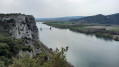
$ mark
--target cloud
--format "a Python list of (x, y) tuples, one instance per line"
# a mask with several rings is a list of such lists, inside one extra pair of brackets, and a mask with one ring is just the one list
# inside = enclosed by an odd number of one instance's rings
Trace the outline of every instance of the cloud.
[(119, 11), (119, 3), (118, 5), (119, 0), (0, 0), (0, 13), (20, 13), (31, 14), (35, 16), (36, 17), (54, 17), (69, 16), (85, 16), (89, 15), (102, 14), (109, 14), (118, 13)]

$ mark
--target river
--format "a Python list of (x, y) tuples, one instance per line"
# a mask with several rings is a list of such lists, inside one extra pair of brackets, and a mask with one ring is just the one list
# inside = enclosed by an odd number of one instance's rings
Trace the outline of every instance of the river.
[[(105, 39), (96, 37), (97, 36), (92, 35), (88, 35), (81, 33), (74, 32), (69, 30), (70, 29), (60, 29), (52, 27), (50, 31), (50, 26), (40, 23), (42, 22), (37, 22), (37, 26), (39, 29), (39, 34), (40, 33), (39, 35), (40, 39), (44, 44), (50, 48), (55, 49), (56, 47), (60, 49), (62, 47), (70, 46), (69, 47), (69, 49), (67, 53), (67, 61), (71, 63), (76, 67), (119, 67), (119, 42), (117, 41)], [(42, 26), (42, 30), (40, 30), (40, 29)]]

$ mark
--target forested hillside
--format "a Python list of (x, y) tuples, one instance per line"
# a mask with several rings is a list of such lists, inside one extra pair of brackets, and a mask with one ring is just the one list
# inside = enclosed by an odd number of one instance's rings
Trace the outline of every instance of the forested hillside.
[(116, 24), (114, 25), (119, 24), (119, 13), (116, 14), (109, 15), (105, 15), (99, 14), (100, 15), (90, 16), (86, 17), (77, 19), (71, 19), (70, 22), (74, 22), (85, 23), (90, 23), (103, 24)]

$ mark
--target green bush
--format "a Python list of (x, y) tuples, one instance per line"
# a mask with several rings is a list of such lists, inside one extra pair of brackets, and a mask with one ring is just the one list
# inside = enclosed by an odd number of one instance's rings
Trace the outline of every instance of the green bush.
[[(0, 33), (0, 61), (3, 61), (7, 67), (8, 63), (9, 65), (9, 59), (10, 59), (15, 56), (16, 56), (17, 53), (18, 55), (19, 50), (21, 50), (22, 45), (21, 47), (22, 43), (22, 39), (16, 39), (12, 37), (11, 37), (7, 34), (6, 33), (2, 33), (1, 35)], [(3, 66), (3, 65), (2, 64), (2, 66)], [(1, 67), (1, 66), (0, 65), (0, 67)]]
[(5, 64), (5, 62), (4, 61), (0, 61), (0, 67), (6, 67)]
[(26, 51), (30, 51), (28, 52), (32, 51), (32, 48), (29, 46), (25, 46), (21, 48), (23, 49), (21, 50)]
[[(0, 56), (0, 61), (5, 63), (4, 64), (5, 66), (8, 66), (9, 62), (8, 58), (5, 57), (5, 56)], [(3, 64), (3, 63), (2, 64)]]
[(9, 56), (9, 52), (10, 48), (9, 48), (8, 44), (4, 43), (0, 43), (0, 56), (3, 56), (8, 57)]
[[(7, 36), (9, 37), (3, 36), (0, 38), (0, 43), (6, 43), (9, 48), (9, 52), (14, 56), (15, 55), (20, 51), (18, 50), (22, 50), (21, 49), (22, 40), (21, 39), (17, 39)], [(10, 55), (9, 57), (11, 57)]]
[(26, 55), (22, 57), (17, 58), (13, 58), (13, 62), (12, 67), (67, 67), (66, 55), (65, 52), (67, 52), (68, 48), (69, 47), (63, 48), (62, 48), (60, 52), (57, 48), (55, 51), (54, 57), (53, 55), (52, 58), (50, 60), (46, 61), (48, 58), (46, 58), (45, 54), (41, 54), (37, 57), (31, 57), (30, 55)]

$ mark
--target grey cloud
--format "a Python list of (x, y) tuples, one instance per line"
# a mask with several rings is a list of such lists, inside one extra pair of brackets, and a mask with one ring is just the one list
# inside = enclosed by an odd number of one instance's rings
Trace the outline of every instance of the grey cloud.
[(35, 16), (36, 17), (54, 17), (69, 16), (85, 16), (99, 14), (107, 14), (105, 15), (109, 14), (118, 13), (119, 11), (119, 0), (0, 0), (0, 13), (20, 13), (31, 14)]

